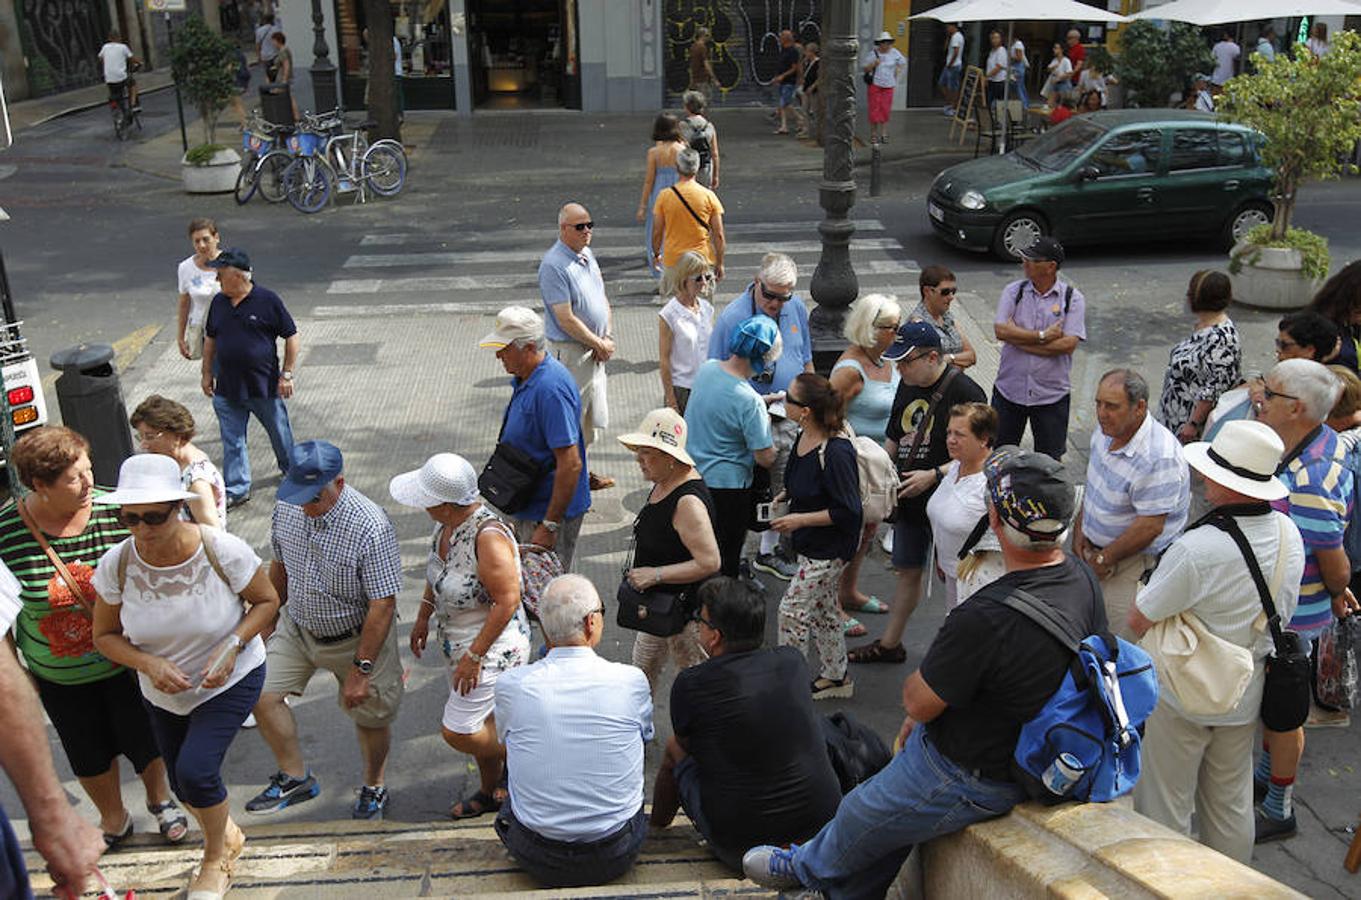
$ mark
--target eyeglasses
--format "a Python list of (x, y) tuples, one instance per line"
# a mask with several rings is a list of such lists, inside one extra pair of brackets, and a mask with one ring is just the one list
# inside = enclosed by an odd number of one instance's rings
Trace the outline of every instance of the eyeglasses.
[(718, 630), (712, 621), (703, 617), (699, 611), (696, 611), (692, 616), (692, 620), (705, 626), (712, 630)]
[(758, 281), (762, 294), (766, 299), (780, 303), (786, 303), (792, 299), (792, 293), (786, 294), (780, 294), (772, 292), (765, 284)]
[(180, 503), (176, 502), (169, 508), (160, 512), (153, 512), (141, 514), (131, 513), (120, 508), (117, 514), (118, 521), (126, 528), (131, 528), (139, 525), (158, 526), (162, 525), (173, 515), (177, 512)]
[(712, 273), (703, 273), (692, 276), (690, 279), (696, 283), (705, 283), (715, 281), (715, 275)]
[(891, 324), (879, 324), (874, 326), (874, 330), (879, 331), (883, 331), (896, 332), (899, 326), (896, 322)]
[(138, 431), (138, 439), (140, 443), (147, 444), (163, 435), (164, 431), (159, 431), (153, 434), (148, 434)]
[(585, 221), (587, 222), (575, 223), (570, 223), (568, 226), (579, 232), (593, 229), (595, 223), (592, 221)]
[(1274, 342), (1277, 350), (1282, 351), (1293, 348), (1299, 348), (1301, 345), (1289, 339), (1278, 338)]
[(1263, 385), (1263, 397), (1267, 400), (1277, 397), (1293, 400), (1300, 400), (1298, 396), (1283, 393), (1273, 390), (1269, 386)]
[(908, 355), (898, 360), (897, 362), (904, 365), (912, 363), (927, 356), (929, 356), (932, 351), (929, 350), (925, 352), (908, 354)]

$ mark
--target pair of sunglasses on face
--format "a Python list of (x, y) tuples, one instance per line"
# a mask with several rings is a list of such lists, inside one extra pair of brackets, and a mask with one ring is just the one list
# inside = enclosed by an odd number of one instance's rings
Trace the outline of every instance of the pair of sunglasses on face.
[(178, 514), (181, 504), (177, 501), (162, 511), (139, 514), (128, 512), (120, 507), (116, 515), (120, 524), (127, 528), (133, 527), (144, 524), (150, 526), (157, 526), (162, 525), (172, 517)]

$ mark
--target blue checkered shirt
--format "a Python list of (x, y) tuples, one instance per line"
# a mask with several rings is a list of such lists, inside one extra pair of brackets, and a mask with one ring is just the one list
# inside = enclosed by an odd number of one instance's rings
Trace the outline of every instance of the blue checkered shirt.
[(345, 485), (335, 505), (321, 517), (309, 518), (299, 506), (278, 502), (273, 513), (271, 542), (275, 558), (283, 565), (287, 576), (287, 601), (284, 608), (298, 626), (319, 637), (334, 637), (363, 627), (370, 600), (396, 597), (402, 586), (400, 552), (393, 525), (383, 509), (353, 488)]

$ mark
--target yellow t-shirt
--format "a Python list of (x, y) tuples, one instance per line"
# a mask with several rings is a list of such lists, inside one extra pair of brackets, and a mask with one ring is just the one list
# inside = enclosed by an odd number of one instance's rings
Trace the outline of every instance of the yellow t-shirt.
[[(670, 187), (659, 193), (653, 212), (654, 220), (663, 220), (662, 240), (663, 266), (668, 267), (674, 265), (681, 255), (688, 251), (700, 252), (712, 264), (717, 261), (711, 247), (709, 230), (697, 222)], [(725, 212), (715, 192), (692, 180), (674, 185), (696, 215), (706, 223), (711, 222), (714, 215)]]

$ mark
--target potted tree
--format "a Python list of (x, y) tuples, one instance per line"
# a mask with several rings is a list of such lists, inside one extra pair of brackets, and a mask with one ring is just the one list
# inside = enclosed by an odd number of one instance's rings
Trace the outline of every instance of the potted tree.
[(190, 149), (183, 157), (181, 170), (185, 190), (190, 193), (230, 192), (234, 189), (241, 158), (235, 149), (214, 142), (217, 118), (230, 102), (235, 90), (233, 75), (236, 68), (236, 49), (229, 40), (209, 29), (200, 17), (191, 17), (176, 35), (172, 61), (173, 76), (185, 96), (198, 109), (204, 130), (204, 142)]
[(1276, 171), (1273, 222), (1253, 228), (1231, 251), (1229, 266), (1236, 298), (1249, 305), (1273, 308), (1297, 308), (1308, 304), (1318, 284), (1327, 277), (1330, 262), (1326, 238), (1291, 226), (1300, 187), (1306, 180), (1336, 178), (1361, 136), (1361, 40), (1355, 32), (1339, 31), (1325, 56), (1316, 59), (1302, 46), (1295, 46), (1293, 57), (1283, 53), (1270, 62), (1254, 54), (1255, 73), (1237, 76), (1228, 82), (1216, 105), (1222, 115), (1256, 129), (1266, 137), (1260, 151), (1264, 163)]
[(1169, 22), (1165, 28), (1150, 20), (1137, 20), (1119, 29), (1119, 52), (1108, 62), (1104, 60), (1097, 65), (1105, 73), (1115, 75), (1121, 89), (1121, 105), (1129, 107), (1154, 108), (1169, 106), (1173, 94), (1183, 91), (1195, 73), (1207, 70), (1213, 65), (1213, 57), (1196, 27), (1181, 22)]

